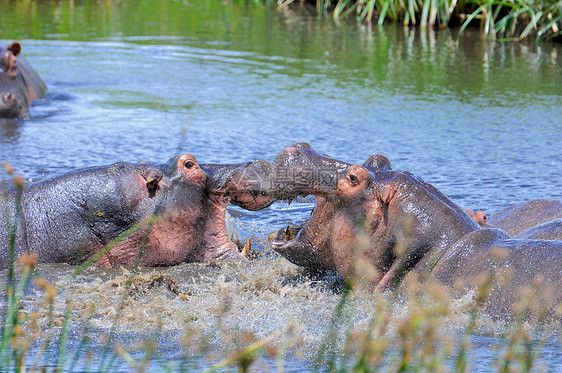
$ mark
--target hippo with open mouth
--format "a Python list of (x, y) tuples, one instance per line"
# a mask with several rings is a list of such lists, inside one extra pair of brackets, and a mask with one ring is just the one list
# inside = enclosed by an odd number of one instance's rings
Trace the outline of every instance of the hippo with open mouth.
[(228, 203), (232, 200), (243, 207), (257, 208), (270, 202), (258, 189), (265, 183), (255, 180), (263, 175), (268, 176), (268, 163), (264, 161), (239, 165), (200, 165), (192, 154), (184, 154), (163, 165), (121, 163), (79, 170), (33, 184), (25, 189), (12, 186), (0, 189), (0, 265), (6, 266), (10, 246), (15, 248), (15, 257), (27, 252), (38, 254), (39, 262), (55, 262), (77, 264), (94, 257), (98, 266), (104, 267), (139, 264), (145, 266), (173, 265), (183, 262), (197, 262), (229, 258), (246, 261), (226, 233), (225, 213)]
[(27, 61), (21, 54), (21, 44), (14, 42), (4, 49), (0, 46), (0, 118), (16, 118), (23, 119), (29, 116), (29, 108), (33, 100), (44, 97), (46, 92), (47, 87), (43, 81)]
[[(492, 273), (496, 269), (508, 268), (514, 271), (513, 278), (503, 287), (494, 288), (489, 303), (506, 313), (521, 290), (531, 285), (537, 276), (544, 276), (543, 285), (553, 289), (553, 308), (562, 301), (562, 242), (556, 241), (514, 239), (499, 229), (483, 229), (461, 208), (431, 185), (409, 172), (392, 171), (389, 167), (371, 171), (361, 165), (351, 165), (333, 188), (322, 188), (314, 178), (300, 181), (299, 194), (314, 194), (318, 203), (310, 218), (295, 236), (281, 229), (271, 246), (290, 261), (300, 266), (325, 269), (335, 269), (343, 278), (352, 279), (362, 277), (378, 291), (396, 289), (406, 276), (415, 275), (435, 278), (452, 289), (460, 281), (465, 283), (465, 290), (475, 285), (471, 282), (480, 274)], [(503, 255), (495, 256), (495, 251), (501, 251)], [(295, 167), (300, 168), (302, 164), (296, 161)], [(279, 156), (286, 157), (284, 149)], [(330, 158), (334, 164), (340, 164)]]

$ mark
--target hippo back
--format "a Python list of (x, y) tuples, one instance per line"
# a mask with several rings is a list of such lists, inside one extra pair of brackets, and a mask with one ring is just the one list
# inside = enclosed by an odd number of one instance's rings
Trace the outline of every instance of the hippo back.
[(432, 273), (435, 278), (451, 288), (475, 289), (484, 276), (491, 275), (494, 280), (494, 285), (488, 298), (485, 303), (486, 311), (495, 316), (504, 317), (512, 312), (512, 307), (519, 299), (524, 289), (532, 287), (535, 293), (543, 295), (547, 304), (545, 309), (553, 310), (562, 300), (562, 241), (546, 240), (531, 240), (515, 239), (509, 236), (504, 230), (488, 228), (473, 232), (468, 234), (454, 244), (438, 262)]
[(562, 201), (552, 200), (532, 200), (532, 201), (516, 204), (500, 211), (488, 217), (488, 223), (493, 226), (504, 230), (511, 235), (514, 236), (535, 226), (551, 220), (562, 218)]
[(519, 239), (532, 239), (555, 240), (562, 240), (562, 219), (556, 219), (541, 224), (520, 233), (513, 237)]
[(26, 249), (38, 253), (41, 260), (52, 262), (78, 263), (90, 255), (92, 246), (106, 244), (130, 227), (153, 213), (155, 205), (148, 203), (140, 196), (134, 196), (137, 192), (134, 187), (138, 172), (132, 172), (152, 167), (147, 165), (136, 165), (124, 163), (117, 163), (112, 165), (79, 170), (31, 185), (22, 196), (21, 207), (26, 227), (27, 236)]
[(25, 226), (21, 217), (21, 211), (18, 211), (18, 191), (14, 185), (10, 183), (0, 183), (0, 268), (5, 268), (8, 262), (10, 245), (15, 244), (17, 248), (25, 238)]

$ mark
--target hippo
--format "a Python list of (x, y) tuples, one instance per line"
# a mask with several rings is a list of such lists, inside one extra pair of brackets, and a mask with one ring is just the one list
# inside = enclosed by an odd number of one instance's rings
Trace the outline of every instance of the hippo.
[(525, 288), (531, 289), (534, 294), (544, 295), (541, 307), (552, 315), (562, 302), (562, 242), (553, 240), (519, 239), (509, 236), (505, 231), (495, 228), (487, 228), (472, 232), (466, 235), (452, 245), (439, 260), (433, 269), (432, 276), (450, 288), (460, 289), (462, 291), (469, 290), (477, 287), (482, 275), (499, 277), (496, 286), (492, 286), (491, 291), (485, 304), (485, 308), (490, 315), (497, 316), (510, 314), (513, 305), (517, 302)]
[[(513, 233), (517, 233), (512, 237), (522, 239), (537, 239), (562, 240), (562, 218), (543, 221), (546, 219), (556, 216), (562, 212), (557, 210), (559, 206), (562, 207), (558, 201), (534, 200), (513, 206), (498, 213), (492, 220)], [(498, 228), (489, 224), (486, 214), (482, 211), (478, 211), (474, 212), (468, 209), (464, 209), (482, 228)], [(537, 226), (531, 226), (538, 222)], [(520, 230), (526, 228), (526, 230)]]
[[(460, 208), (433, 187), (411, 173), (396, 171), (386, 171), (371, 173), (363, 166), (353, 165), (339, 182), (329, 209), (324, 208), (321, 215), (316, 213), (316, 209), (300, 234), (292, 241), (281, 241), (282, 235), (273, 244), (273, 248), (283, 255), (307, 248), (309, 252), (317, 253), (322, 248), (319, 253), (323, 260), (330, 258), (337, 272), (344, 278), (354, 276), (354, 266), (358, 262), (368, 263), (372, 267), (369, 281), (380, 290), (392, 289), (397, 285), (405, 274), (417, 267), (422, 271), (430, 267), (433, 263), (447, 248), (464, 235), (479, 228), (478, 224)], [(321, 237), (321, 245), (317, 240)]]
[(562, 218), (548, 221), (531, 228), (520, 233), (514, 236), (514, 238), (523, 239), (533, 239), (556, 240), (562, 240)]
[[(211, 170), (206, 172), (192, 154), (183, 154), (162, 165), (143, 163), (116, 163), (111, 165), (81, 169), (33, 184), (21, 191), (13, 187), (5, 188), (0, 199), (0, 213), (7, 216), (0, 220), (0, 264), (6, 264), (11, 238), (15, 238), (15, 256), (27, 252), (37, 254), (39, 262), (82, 263), (95, 255), (97, 265), (101, 267), (142, 265), (147, 266), (173, 265), (183, 262), (202, 262), (215, 259), (234, 259), (246, 262), (226, 233), (225, 212), (230, 199), (229, 193), (235, 194), (239, 200), (248, 201), (241, 187), (250, 183), (244, 178), (260, 176), (254, 172), (240, 172), (254, 169), (251, 163), (240, 165), (207, 165)], [(262, 161), (258, 161), (256, 169), (267, 167)], [(100, 250), (108, 245), (112, 248), (101, 255)]]
[(545, 200), (539, 199), (513, 205), (498, 212), (488, 217), (488, 224), (494, 227), (502, 229), (512, 236), (515, 236), (529, 229), (546, 222), (556, 219), (562, 218), (562, 201), (554, 200)]
[(44, 97), (47, 89), (46, 85), (23, 56), (20, 54), (21, 50), (21, 46), (18, 42), (14, 42), (5, 49), (0, 46), (0, 118), (16, 118), (23, 119), (29, 116), (29, 108), (33, 100)]
[[(306, 267), (332, 266), (343, 278), (354, 279), (361, 275), (377, 291), (384, 291), (398, 288), (405, 276), (438, 280), (451, 288), (459, 280), (472, 279), (476, 273), (491, 271), (498, 262), (482, 261), (484, 257), (499, 248), (506, 252), (502, 265), (511, 267), (516, 273), (517, 281), (512, 281), (506, 289), (515, 296), (522, 289), (530, 285), (535, 277), (540, 275), (559, 292), (560, 268), (562, 257), (562, 243), (557, 241), (529, 240), (515, 239), (502, 230), (489, 228), (483, 229), (462, 209), (432, 186), (413, 174), (406, 172), (395, 171), (369, 172), (364, 166), (354, 165), (348, 169), (345, 177), (339, 180), (334, 194), (313, 188), (311, 192), (317, 197), (322, 208), (314, 210), (310, 219), (295, 237), (290, 237), (281, 230), (272, 244), (273, 248), (293, 263)], [(506, 307), (511, 306), (515, 298), (497, 296), (495, 292), (488, 305), (502, 303)], [(464, 260), (453, 259), (458, 251)], [(556, 293), (554, 300), (560, 300), (560, 293)], [(463, 270), (457, 270), (454, 266), (461, 266)], [(467, 252), (476, 253), (472, 255), (461, 254)]]

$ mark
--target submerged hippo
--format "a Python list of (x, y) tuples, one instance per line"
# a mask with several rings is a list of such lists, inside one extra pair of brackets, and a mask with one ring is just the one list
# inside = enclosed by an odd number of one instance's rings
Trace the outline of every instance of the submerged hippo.
[(527, 230), (546, 222), (553, 220), (562, 218), (562, 201), (554, 200), (533, 200), (514, 205), (488, 216), (488, 222), (491, 226), (502, 229), (512, 236), (515, 236)]
[(257, 174), (238, 172), (241, 168), (252, 169), (252, 164), (221, 166), (223, 172), (204, 171), (192, 154), (172, 158), (166, 165), (118, 163), (110, 165), (79, 170), (33, 184), (23, 191), (20, 199), (15, 189), (4, 189), (0, 202), (0, 214), (4, 215), (0, 221), (0, 264), (5, 265), (9, 246), (10, 234), (17, 216), (17, 229), (15, 235), (15, 256), (28, 252), (37, 253), (40, 262), (60, 262), (74, 264), (84, 262), (110, 243), (114, 246), (97, 260), (98, 266), (132, 265), (136, 263), (146, 266), (169, 265), (185, 262), (199, 262), (215, 259), (232, 258), (246, 261), (229, 239), (226, 230), (225, 213), (229, 200), (228, 193), (237, 193), (242, 199), (244, 192), (240, 187), (247, 184), (244, 176)]
[(482, 228), (500, 228), (512, 234), (514, 238), (525, 239), (535, 239), (562, 240), (562, 218), (556, 218), (562, 215), (562, 202), (550, 200), (534, 200), (527, 202), (521, 203), (507, 208), (493, 215), (491, 221), (496, 225), (492, 225), (488, 223), (487, 215), (482, 211), (473, 211), (466, 209), (465, 210)]
[(548, 221), (533, 227), (522, 232), (514, 236), (514, 238), (525, 239), (533, 239), (556, 240), (562, 240), (562, 218)]
[(15, 41), (5, 49), (0, 46), (0, 118), (27, 118), (30, 105), (33, 100), (44, 97), (47, 89), (45, 84), (24, 57), (20, 55), (21, 49), (21, 45)]
[(477, 287), (482, 275), (494, 276), (498, 279), (492, 287), (486, 303), (486, 310), (493, 315), (503, 315), (511, 313), (512, 305), (518, 301), (525, 289), (532, 289), (532, 293), (539, 296), (542, 310), (553, 313), (562, 302), (562, 241), (529, 239), (517, 239), (510, 236), (503, 230), (492, 228), (475, 231), (464, 236), (448, 249), (436, 264), (432, 272), (432, 276), (451, 288), (458, 288), (462, 291)]

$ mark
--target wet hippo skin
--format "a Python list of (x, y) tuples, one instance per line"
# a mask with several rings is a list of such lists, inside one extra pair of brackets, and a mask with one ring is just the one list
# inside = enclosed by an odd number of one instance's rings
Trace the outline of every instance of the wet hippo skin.
[(43, 81), (27, 61), (21, 54), (21, 44), (14, 42), (4, 49), (0, 46), (0, 118), (19, 118), (21, 119), (29, 117), (29, 108), (33, 100), (44, 97), (46, 92), (47, 87)]
[(488, 216), (488, 222), (491, 226), (505, 230), (509, 234), (513, 236), (517, 235), (529, 229), (546, 222), (553, 220), (562, 218), (562, 201), (552, 200), (542, 200), (540, 199), (516, 204), (507, 208), (497, 212), (492, 215)]
[(33, 184), (23, 191), (19, 199), (15, 186), (7, 186), (2, 189), (1, 206), (0, 212), (6, 217), (0, 223), (1, 264), (6, 264), (10, 233), (17, 219), (16, 244), (16, 256), (26, 252), (37, 253), (40, 262), (81, 263), (137, 224), (139, 228), (123, 239), (97, 261), (99, 266), (131, 265), (135, 263), (148, 266), (176, 264), (182, 262), (199, 262), (214, 259), (233, 258), (246, 261), (226, 234), (225, 213), (229, 200), (228, 192), (236, 191), (242, 197), (244, 193), (243, 187), (247, 184), (244, 175), (252, 174), (237, 171), (239, 167), (252, 168), (251, 162), (242, 166), (234, 165), (221, 165), (231, 171), (221, 178), (201, 168), (193, 155), (184, 154), (163, 165), (119, 163), (79, 170)]

